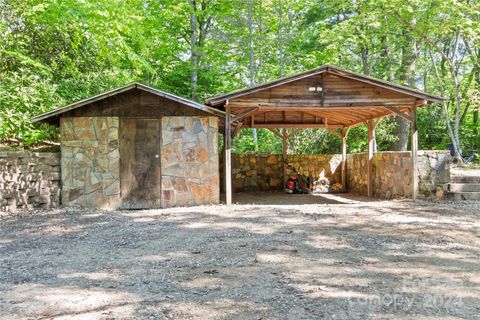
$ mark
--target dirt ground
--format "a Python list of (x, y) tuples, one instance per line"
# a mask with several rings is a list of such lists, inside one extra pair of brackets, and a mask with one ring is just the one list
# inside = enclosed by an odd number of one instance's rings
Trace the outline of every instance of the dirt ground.
[(480, 319), (480, 207), (478, 202), (455, 203), (419, 201), (374, 201), (346, 195), (321, 196), (272, 194), (238, 194), (235, 199), (239, 204), (227, 208), (223, 205), (162, 210), (109, 212), (95, 210), (65, 209), (16, 215), (0, 214), (0, 319), (384, 319)]

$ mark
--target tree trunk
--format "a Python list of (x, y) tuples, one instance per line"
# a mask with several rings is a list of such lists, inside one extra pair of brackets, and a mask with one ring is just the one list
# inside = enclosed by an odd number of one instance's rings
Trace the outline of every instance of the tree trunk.
[[(369, 55), (369, 51), (367, 46), (363, 44), (360, 45), (361, 49), (361, 53), (360, 56), (362, 63), (362, 69), (364, 74), (370, 76), (370, 72), (369, 59), (368, 61)], [(372, 137), (373, 148), (373, 152), (377, 152), (378, 147), (377, 146), (376, 136), (375, 133)]]
[(392, 143), (391, 150), (394, 151), (405, 151), (408, 149), (409, 123), (405, 120), (402, 118), (397, 116), (394, 120), (396, 126), (395, 127), (393, 132), (398, 138), (397, 140)]
[[(412, 87), (416, 87), (415, 79), (416, 69), (416, 60), (418, 55), (417, 52), (416, 43), (412, 36), (404, 32), (404, 36), (405, 40), (402, 49), (402, 56), (401, 65), (398, 74), (398, 79)], [(394, 120), (395, 123), (394, 134), (399, 138), (391, 144), (391, 150), (396, 151), (406, 151), (408, 147), (409, 127), (410, 126), (407, 120), (397, 116)], [(411, 22), (415, 25), (415, 20)]]
[(191, 7), (190, 19), (191, 35), (191, 69), (192, 67), (191, 74), (191, 96), (192, 100), (197, 101), (198, 99), (197, 93), (198, 75), (198, 61), (197, 38), (197, 28), (196, 5), (196, 0), (190, 0), (189, 3)]
[(255, 84), (255, 64), (254, 53), (253, 32), (253, 16), (252, 1), (254, 0), (248, 0), (248, 20), (249, 38), (250, 60), (249, 70), (250, 72), (250, 86), (254, 86)]
[(279, 25), (278, 28), (278, 39), (279, 43), (278, 47), (279, 57), (279, 77), (284, 77), (285, 51), (284, 45), (285, 39), (285, 30), (283, 13), (283, 0), (278, 0), (277, 3), (277, 9)]
[[(253, 8), (252, 0), (248, 0), (248, 20), (249, 38), (250, 64), (249, 62), (250, 80), (250, 84), (249, 82), (250, 87), (255, 86), (255, 60), (253, 36)], [(258, 140), (257, 129), (253, 127), (252, 132), (252, 136), (255, 146), (255, 151), (259, 150), (258, 149)]]

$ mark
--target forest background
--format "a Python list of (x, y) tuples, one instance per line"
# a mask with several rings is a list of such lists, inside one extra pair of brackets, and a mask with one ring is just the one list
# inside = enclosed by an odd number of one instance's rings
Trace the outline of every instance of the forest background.
[[(200, 102), (211, 96), (254, 85), (317, 67), (323, 64), (330, 64), (446, 97), (446, 102), (419, 109), (419, 149), (446, 149), (451, 143), (458, 154), (480, 149), (480, 124), (478, 120), (478, 110), (480, 103), (480, 1), (474, 0), (151, 0), (0, 0), (0, 139), (4, 144), (25, 146), (37, 144), (42, 141), (58, 141), (58, 130), (51, 127), (34, 125), (30, 120), (32, 116), (134, 81), (138, 81)], [(340, 148), (340, 140), (323, 129), (289, 130), (288, 153), (337, 153)], [(268, 130), (243, 129), (234, 140), (233, 152), (281, 153), (282, 141)], [(383, 120), (377, 128), (377, 150), (404, 150), (408, 149), (409, 127), (403, 119), (392, 117)], [(363, 126), (352, 129), (348, 140), (349, 152), (364, 152), (367, 147), (367, 128)]]

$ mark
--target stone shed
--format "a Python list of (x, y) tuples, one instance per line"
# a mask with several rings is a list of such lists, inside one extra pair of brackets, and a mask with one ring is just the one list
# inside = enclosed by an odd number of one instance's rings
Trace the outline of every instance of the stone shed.
[(128, 85), (49, 112), (36, 117), (34, 121), (59, 125), (61, 130), (61, 201), (63, 205), (74, 205), (110, 209), (136, 209), (199, 205), (219, 202), (219, 174), (218, 135), (219, 117), (223, 117), (223, 112), (166, 92), (137, 83)]

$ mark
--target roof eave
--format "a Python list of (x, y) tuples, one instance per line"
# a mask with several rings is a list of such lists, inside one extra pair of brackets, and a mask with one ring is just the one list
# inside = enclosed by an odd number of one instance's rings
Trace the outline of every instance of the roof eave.
[(75, 102), (63, 107), (52, 110), (34, 117), (31, 119), (33, 123), (38, 122), (42, 122), (48, 119), (61, 114), (78, 108), (88, 104), (93, 103), (97, 101), (102, 100), (117, 94), (137, 88), (138, 82), (133, 82), (122, 87), (118, 88), (102, 93), (96, 95), (79, 101)]

